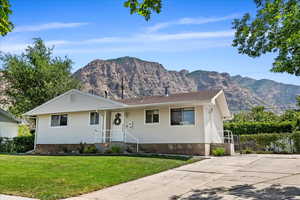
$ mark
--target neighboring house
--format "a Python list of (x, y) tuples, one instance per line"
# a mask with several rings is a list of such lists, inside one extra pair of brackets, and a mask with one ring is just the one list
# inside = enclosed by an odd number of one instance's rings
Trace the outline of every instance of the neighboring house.
[(14, 117), (14, 116), (0, 108), (0, 137), (5, 137), (12, 138), (17, 136), (18, 134), (18, 129), (20, 121)]
[(141, 150), (145, 152), (191, 154), (208, 155), (212, 148), (221, 146), (225, 148), (230, 155), (233, 150), (233, 144), (224, 144), (223, 125), (223, 120), (231, 117), (223, 90), (214, 90), (174, 94), (162, 96), (150, 96), (131, 99), (125, 99), (116, 101), (106, 98), (86, 93), (76, 90), (71, 90), (59, 96), (24, 114), (26, 117), (36, 117), (36, 150), (43, 152), (56, 152), (67, 148), (70, 150), (78, 149), (81, 143), (101, 145), (111, 143), (124, 143), (139, 146)]

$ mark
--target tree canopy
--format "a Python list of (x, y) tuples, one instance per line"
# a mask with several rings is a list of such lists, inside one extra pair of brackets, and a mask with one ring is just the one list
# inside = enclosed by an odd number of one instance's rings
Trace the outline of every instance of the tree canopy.
[(68, 90), (81, 87), (79, 81), (72, 77), (71, 72), (72, 61), (66, 57), (65, 58), (53, 57), (53, 48), (48, 48), (41, 39), (34, 39), (33, 45), (26, 48), (25, 52), (20, 55), (1, 54), (0, 59), (2, 62), (2, 78), (7, 83), (7, 87), (4, 90), (4, 95), (8, 97), (6, 103), (10, 106), (9, 111), (18, 116), (67, 91)]
[(247, 55), (251, 57), (257, 57), (270, 52), (275, 53), (277, 56), (274, 61), (271, 71), (276, 72), (284, 72), (298, 76), (300, 76), (300, 4), (300, 0), (254, 0), (257, 6), (257, 12), (255, 18), (252, 19), (249, 13), (247, 13), (240, 19), (235, 19), (233, 23), (233, 27), (236, 31), (235, 34), (235, 38), (233, 41), (233, 46), (238, 48), (239, 53)]
[(151, 17), (152, 12), (160, 13), (162, 5), (162, 0), (128, 0), (124, 2), (124, 6), (130, 9), (130, 12), (131, 14), (136, 13), (142, 16), (148, 21)]
[(257, 107), (253, 107), (250, 112), (247, 112), (243, 111), (234, 115), (234, 120), (233, 118), (232, 122), (245, 122), (249, 121), (262, 122), (266, 122), (277, 121), (279, 120), (279, 116), (278, 116), (272, 112), (266, 111), (264, 106), (255, 106)]
[(0, 34), (1, 36), (5, 36), (8, 32), (11, 32), (13, 28), (13, 24), (12, 23), (9, 19), (9, 15), (13, 13), (12, 12), (10, 8), (10, 4), (9, 4), (8, 0), (0, 0)]

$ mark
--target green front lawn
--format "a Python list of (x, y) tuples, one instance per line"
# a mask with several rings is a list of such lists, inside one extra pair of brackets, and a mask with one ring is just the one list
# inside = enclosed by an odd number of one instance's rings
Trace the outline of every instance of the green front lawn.
[(9, 194), (36, 198), (48, 200), (57, 199), (78, 195), (121, 183), (156, 173), (185, 164), (193, 162), (191, 160), (175, 158), (147, 157), (108, 156), (22, 156), (0, 155), (0, 194)]

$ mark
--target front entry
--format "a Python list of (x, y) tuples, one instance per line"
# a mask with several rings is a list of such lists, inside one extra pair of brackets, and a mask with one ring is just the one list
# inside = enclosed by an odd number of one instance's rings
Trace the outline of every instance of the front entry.
[(111, 115), (111, 123), (112, 121), (111, 130), (111, 140), (114, 141), (123, 142), (124, 140), (124, 112), (112, 112)]

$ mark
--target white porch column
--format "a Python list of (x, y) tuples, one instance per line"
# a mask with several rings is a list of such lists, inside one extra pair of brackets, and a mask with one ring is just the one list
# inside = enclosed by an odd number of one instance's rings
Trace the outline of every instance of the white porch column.
[(105, 143), (106, 142), (106, 138), (107, 124), (107, 111), (104, 111), (103, 115), (102, 119), (103, 117), (103, 120), (102, 125), (103, 123), (102, 128), (102, 143)]

